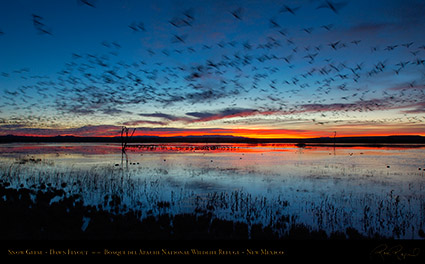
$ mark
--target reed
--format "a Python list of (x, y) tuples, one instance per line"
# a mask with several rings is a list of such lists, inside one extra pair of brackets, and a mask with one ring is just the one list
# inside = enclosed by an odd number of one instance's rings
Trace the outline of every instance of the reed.
[(289, 202), (287, 196), (283, 193), (273, 196), (255, 195), (242, 189), (237, 189), (230, 191), (198, 191), (181, 186), (169, 187), (166, 175), (161, 171), (152, 171), (152, 175), (141, 177), (137, 171), (124, 171), (113, 166), (98, 166), (87, 169), (77, 168), (64, 168), (52, 166), (50, 170), (46, 170), (46, 164), (15, 164), (1, 165), (0, 183), (2, 187), (0, 195), (2, 204), (7, 207), (10, 201), (7, 193), (16, 190), (17, 197), (28, 194), (30, 198), (26, 203), (36, 208), (40, 201), (50, 206), (62, 206), (64, 202), (68, 208), (84, 210), (80, 220), (84, 222), (85, 229), (91, 230), (95, 218), (88, 211), (95, 211), (101, 214), (110, 214), (121, 218), (131, 213), (140, 223), (152, 221), (152, 225), (157, 225), (156, 221), (170, 221), (166, 225), (169, 230), (178, 220), (182, 226), (184, 221), (205, 221), (204, 225), (213, 230), (218, 235), (220, 228), (246, 233), (246, 238), (259, 238), (261, 232), (266, 232), (270, 238), (300, 238), (305, 237), (328, 238), (371, 238), (384, 237), (418, 239), (420, 231), (424, 229), (425, 221), (422, 211), (411, 210), (419, 206), (424, 209), (423, 197), (406, 199), (391, 191), (384, 199), (376, 194), (363, 197), (350, 197), (344, 203), (337, 195), (328, 195), (308, 201)]

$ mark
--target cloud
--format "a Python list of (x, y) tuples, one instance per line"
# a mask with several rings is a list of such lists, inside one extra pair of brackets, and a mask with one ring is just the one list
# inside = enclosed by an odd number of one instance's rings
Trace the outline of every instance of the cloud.
[(301, 110), (298, 111), (298, 113), (307, 112), (325, 112), (329, 111), (340, 112), (344, 111), (346, 112), (350, 111), (361, 112), (377, 110), (383, 110), (397, 108), (401, 107), (399, 106), (394, 107), (398, 100), (395, 99), (391, 101), (389, 98), (380, 98), (382, 99), (359, 100), (353, 103), (344, 103), (322, 104), (307, 104), (301, 105)]
[(417, 114), (421, 114), (425, 113), (425, 102), (421, 102), (416, 104), (410, 105), (410, 107), (415, 107), (414, 109), (408, 110), (403, 111), (403, 113)]
[(140, 116), (145, 117), (151, 117), (160, 118), (171, 121), (187, 121), (188, 118), (177, 116), (169, 114), (161, 113), (157, 112), (155, 113), (146, 113), (139, 114)]
[(162, 126), (167, 125), (167, 122), (156, 121), (142, 120), (136, 120), (132, 121), (128, 121), (123, 123), (124, 126), (130, 126), (135, 127), (133, 126), (148, 125), (160, 125)]
[(201, 92), (194, 92), (185, 94), (184, 98), (190, 103), (193, 104), (197, 103), (212, 102), (218, 100), (218, 99), (227, 97), (231, 95), (231, 93), (228, 93), (224, 91), (221, 91), (215, 90), (211, 88)]
[(88, 136), (113, 136), (118, 135), (121, 130), (121, 126), (105, 125), (94, 125), (96, 126), (89, 125), (81, 127), (73, 128), (65, 128), (61, 129), (53, 128), (33, 128), (29, 127), (6, 125), (2, 125), (4, 126), (0, 126), (0, 135), (17, 135), (26, 136), (24, 135), (33, 136), (55, 136), (59, 135)]
[[(296, 108), (286, 109), (281, 108), (275, 109), (232, 108), (227, 108), (215, 111), (206, 111), (186, 112), (184, 116), (178, 116), (162, 113), (139, 114), (142, 116), (149, 117), (156, 117), (164, 119), (168, 121), (181, 121), (188, 124), (220, 120), (224, 120), (238, 117), (242, 118), (247, 117), (275, 115), (278, 116), (288, 116), (300, 114), (331, 112), (337, 113), (340, 112), (366, 112), (370, 111), (402, 108), (406, 105), (398, 105), (399, 101), (397, 98), (380, 98), (382, 99), (359, 100), (355, 102), (351, 103), (314, 104), (306, 104), (300, 105)], [(247, 119), (248, 124), (250, 119)]]
[[(191, 112), (184, 113), (187, 116), (179, 116), (163, 113), (155, 112), (157, 113), (143, 113), (138, 115), (145, 117), (149, 117), (160, 118), (167, 121), (180, 121), (188, 124), (192, 123), (205, 122), (230, 118), (237, 117), (246, 117), (258, 114), (262, 114), (258, 110), (254, 109), (244, 108), (226, 108), (226, 109), (215, 111)], [(161, 122), (164, 124), (168, 124), (171, 122)], [(156, 120), (151, 122), (157, 122)]]
[(186, 113), (186, 115), (195, 117), (198, 119), (191, 121), (194, 122), (203, 122), (217, 120), (236, 117), (245, 117), (253, 115), (258, 114), (258, 110), (254, 109), (240, 108), (227, 108), (225, 109), (220, 111), (212, 112), (190, 112)]
[(2, 125), (1, 124), (0, 129), (9, 129), (11, 130), (16, 129), (25, 128), (25, 125), (19, 124), (11, 124), (7, 125)]
[(425, 85), (423, 84), (419, 84), (414, 81), (407, 83), (403, 83), (390, 88), (388, 88), (388, 90), (393, 91), (401, 91), (412, 90), (420, 88), (425, 88)]
[(132, 112), (123, 110), (113, 107), (108, 107), (104, 109), (103, 108), (101, 112), (106, 115), (113, 116), (119, 115), (122, 114), (132, 114)]
[(350, 28), (350, 32), (353, 33), (374, 33), (378, 31), (382, 30), (391, 25), (387, 23), (360, 23), (362, 24), (358, 24)]

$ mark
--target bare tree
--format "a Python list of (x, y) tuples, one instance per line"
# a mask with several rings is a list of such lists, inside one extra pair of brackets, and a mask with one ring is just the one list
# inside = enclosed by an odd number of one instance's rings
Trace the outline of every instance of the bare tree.
[(129, 133), (131, 129), (124, 126), (123, 125), (121, 132), (121, 139), (122, 153), (125, 153), (126, 149), (128, 143), (132, 137), (136, 129), (137, 128), (134, 128), (130, 136)]

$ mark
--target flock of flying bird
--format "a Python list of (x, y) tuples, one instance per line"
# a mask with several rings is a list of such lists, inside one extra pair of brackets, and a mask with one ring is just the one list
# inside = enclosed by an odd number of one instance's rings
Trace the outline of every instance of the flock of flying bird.
[[(102, 41), (99, 54), (71, 52), (71, 58), (55, 76), (32, 75), (30, 68), (23, 68), (10, 72), (0, 72), (0, 78), (21, 78), (25, 84), (15, 89), (3, 89), (3, 99), (0, 105), (0, 114), (4, 113), (1, 108), (13, 109), (16, 114), (0, 118), (3, 125), (22, 122), (47, 123), (58, 122), (68, 114), (81, 117), (102, 116), (138, 117), (141, 121), (122, 123), (136, 125), (167, 125), (177, 121), (188, 124), (215, 120), (243, 123), (257, 122), (253, 119), (231, 120), (227, 119), (238, 116), (247, 117), (275, 114), (294, 120), (306, 119), (319, 125), (329, 122), (337, 122), (353, 113), (367, 112), (376, 110), (409, 108), (404, 117), (408, 122), (421, 123), (425, 121), (425, 116), (409, 116), (408, 113), (425, 113), (424, 81), (425, 77), (425, 60), (421, 57), (425, 52), (425, 45), (409, 41), (379, 46), (367, 47), (362, 39), (336, 40), (305, 45), (299, 34), (309, 36), (334, 31), (336, 26), (331, 24), (302, 28), (283, 28), (276, 16), (268, 18), (268, 34), (257, 40), (224, 40), (214, 43), (192, 44), (190, 40), (191, 28), (195, 27), (197, 22), (195, 8), (188, 8), (179, 15), (168, 19), (171, 35), (168, 47), (159, 49), (146, 47), (146, 59), (142, 58), (127, 62), (121, 60), (120, 53), (124, 45), (117, 41)], [(405, 73), (415, 78), (382, 90), (365, 85), (370, 80), (384, 80), (386, 76), (397, 77)], [(377, 53), (381, 59), (386, 52), (389, 57), (374, 61), (341, 61), (337, 59), (351, 49), (355, 52), (363, 51), (369, 58)], [(41, 15), (32, 13), (32, 23), (38, 34), (55, 37), (54, 32)], [(324, 1), (315, 9), (326, 9), (338, 16), (346, 6), (347, 2)], [(127, 29), (141, 36), (150, 30), (144, 21), (130, 21)], [(228, 11), (228, 15), (237, 23), (242, 23), (247, 16), (243, 6)], [(302, 6), (282, 5), (277, 14), (285, 16), (297, 16)], [(54, 109), (59, 115), (49, 117), (34, 114), (34, 109), (42, 110), (48, 108)], [(391, 52), (400, 51), (406, 53), (405, 60), (393, 62)], [(96, 9), (95, 2), (88, 0), (80, 0), (81, 4)], [(181, 58), (189, 58), (189, 63), (177, 63), (169, 58)], [(152, 109), (164, 109), (164, 112), (144, 112), (146, 105)], [(217, 107), (213, 110), (199, 111), (202, 105)], [(7, 33), (0, 29), (0, 40), (7, 37)], [(387, 121), (403, 121), (399, 118), (388, 117)], [(46, 102), (42, 105), (38, 104), (40, 97)], [(179, 109), (185, 114), (177, 114)], [(386, 121), (382, 119), (373, 122)]]

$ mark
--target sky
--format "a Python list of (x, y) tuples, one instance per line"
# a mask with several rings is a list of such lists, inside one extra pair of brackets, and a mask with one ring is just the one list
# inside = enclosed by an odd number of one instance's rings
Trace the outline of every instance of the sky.
[(165, 136), (212, 135), (227, 135), (260, 138), (300, 138), (342, 136), (425, 135), (425, 15), (425, 2), (421, 0), (339, 1), (305, 0), (243, 0), (161, 0), (153, 1), (131, 0), (0, 0), (0, 135), (73, 136), (118, 136), (123, 126), (136, 129), (135, 135)]

